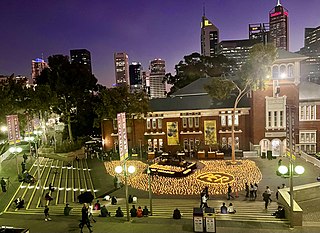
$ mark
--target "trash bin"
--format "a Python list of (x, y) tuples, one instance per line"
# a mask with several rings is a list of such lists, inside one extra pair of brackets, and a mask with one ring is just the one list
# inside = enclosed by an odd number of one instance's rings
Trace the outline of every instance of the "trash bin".
[(216, 233), (216, 221), (214, 208), (205, 208), (204, 218), (205, 232)]
[(203, 209), (201, 208), (194, 208), (193, 211), (193, 228), (194, 232), (204, 232), (204, 228), (203, 213)]

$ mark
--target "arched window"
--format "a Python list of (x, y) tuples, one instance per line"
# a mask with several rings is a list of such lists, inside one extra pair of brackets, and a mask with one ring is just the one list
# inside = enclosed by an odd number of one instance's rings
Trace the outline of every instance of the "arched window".
[(294, 66), (291, 64), (289, 64), (288, 67), (288, 76), (289, 78), (293, 78), (294, 74), (293, 73)]
[(281, 65), (280, 68), (280, 78), (287, 78), (287, 70), (285, 65)]
[(279, 67), (277, 66), (273, 66), (272, 69), (272, 78), (274, 79), (278, 79), (279, 77), (278, 78), (279, 74)]

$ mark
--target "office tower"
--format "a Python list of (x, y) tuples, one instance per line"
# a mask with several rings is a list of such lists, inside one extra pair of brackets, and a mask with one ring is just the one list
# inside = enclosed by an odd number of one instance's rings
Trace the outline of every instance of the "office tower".
[(140, 91), (143, 90), (142, 79), (142, 67), (141, 63), (137, 62), (132, 62), (129, 66), (129, 70), (130, 84), (130, 88), (132, 92), (136, 91)]
[(289, 50), (289, 31), (288, 14), (288, 10), (283, 7), (280, 2), (280, 0), (278, 0), (278, 4), (269, 13), (270, 38), (270, 42), (274, 43), (277, 48), (281, 48), (287, 50)]
[(260, 23), (256, 24), (249, 24), (249, 39), (257, 40), (257, 39), (261, 41), (261, 42), (265, 44), (268, 42), (269, 28), (269, 24), (267, 23)]
[(214, 57), (217, 53), (217, 46), (219, 42), (219, 29), (203, 15), (202, 17), (201, 28), (201, 55), (206, 56)]
[(33, 60), (32, 61), (32, 78), (33, 82), (35, 81), (36, 77), (37, 77), (41, 74), (42, 70), (48, 67), (48, 65), (43, 59), (37, 58)]
[(300, 49), (299, 53), (304, 55), (308, 57), (306, 60), (301, 63), (301, 67), (302, 73), (303, 78), (309, 81), (314, 82), (320, 84), (320, 25), (319, 27), (313, 28), (305, 28), (305, 34), (304, 47)]
[(165, 75), (165, 61), (160, 59), (155, 59), (150, 62), (150, 68), (149, 66), (150, 74), (149, 78), (150, 94), (150, 98), (162, 98), (166, 97), (165, 93), (166, 89), (166, 86), (164, 80), (163, 82)]
[(129, 75), (129, 71), (128, 56), (125, 52), (122, 52), (118, 53), (114, 53), (115, 72), (116, 80), (116, 84), (117, 86), (126, 85), (130, 85)]
[(76, 63), (84, 65), (87, 67), (89, 72), (92, 73), (91, 58), (91, 56), (90, 51), (89, 51), (85, 49), (76, 49), (74, 50), (70, 50), (71, 63)]
[(250, 49), (256, 44), (261, 43), (260, 39), (246, 39), (244, 40), (231, 40), (221, 41), (218, 46), (218, 54), (222, 54), (223, 55), (227, 58), (235, 62), (235, 63), (236, 64), (231, 67), (231, 72), (235, 72), (236, 71), (240, 68), (242, 64), (246, 62), (247, 58), (248, 58)]

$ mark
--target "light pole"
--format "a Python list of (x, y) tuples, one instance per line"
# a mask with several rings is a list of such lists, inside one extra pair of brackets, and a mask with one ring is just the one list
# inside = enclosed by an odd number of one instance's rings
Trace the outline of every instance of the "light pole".
[(35, 141), (35, 147), (37, 162), (37, 175), (39, 187), (41, 189), (42, 186), (41, 185), (40, 167), (40, 164), (38, 150), (38, 143), (39, 137), (42, 133), (43, 132), (39, 130), (35, 130), (37, 131), (34, 131), (35, 136), (36, 134)]
[[(293, 205), (294, 206), (293, 202), (294, 202), (293, 182), (293, 172), (294, 172), (299, 175), (303, 174), (305, 170), (303, 166), (299, 165), (298, 164), (295, 168), (294, 166), (294, 162), (291, 156), (289, 162), (289, 169), (287, 166), (283, 165), (279, 166), (278, 169), (279, 172), (284, 175), (287, 174), (289, 174), (290, 182), (289, 181), (290, 199), (290, 204), (291, 220), (293, 217), (294, 209)], [(291, 226), (292, 227), (293, 227), (292, 223), (292, 219), (290, 222)]]
[(16, 144), (14, 147), (10, 147), (9, 150), (9, 152), (15, 155), (16, 163), (17, 171), (18, 176), (19, 174), (19, 169), (17, 155), (22, 152), (22, 148), (21, 147), (17, 147)]
[(151, 172), (149, 166), (149, 164), (147, 169), (148, 179), (148, 185), (149, 193), (150, 209), (150, 214), (152, 217), (153, 212), (152, 209), (152, 196), (151, 181)]
[(130, 221), (129, 209), (128, 196), (128, 189), (127, 176), (129, 172), (131, 174), (135, 172), (135, 167), (131, 165), (127, 169), (126, 162), (125, 160), (122, 166), (120, 166), (120, 165), (115, 168), (115, 172), (118, 174), (123, 173), (125, 180), (125, 191), (126, 207), (127, 217), (127, 221)]

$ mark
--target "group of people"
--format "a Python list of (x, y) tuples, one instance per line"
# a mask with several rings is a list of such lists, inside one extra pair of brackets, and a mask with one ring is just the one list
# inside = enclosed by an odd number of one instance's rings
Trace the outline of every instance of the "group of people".
[(257, 196), (258, 187), (257, 183), (251, 184), (253, 183), (250, 183), (250, 187), (246, 181), (245, 186), (246, 195), (245, 197), (250, 199), (248, 200), (256, 200)]
[(18, 198), (14, 200), (15, 206), (16, 204), (16, 209), (18, 209), (18, 210), (22, 208), (24, 208), (25, 201), (21, 198), (18, 197)]
[(236, 212), (236, 211), (232, 203), (229, 203), (229, 204), (228, 208), (224, 202), (220, 208), (220, 213), (223, 214), (235, 214)]
[(132, 205), (132, 207), (130, 211), (131, 218), (132, 217), (147, 217), (149, 215), (149, 211), (147, 207), (146, 205), (143, 210), (140, 205), (139, 207), (138, 205), (138, 209), (135, 208), (135, 205)]

